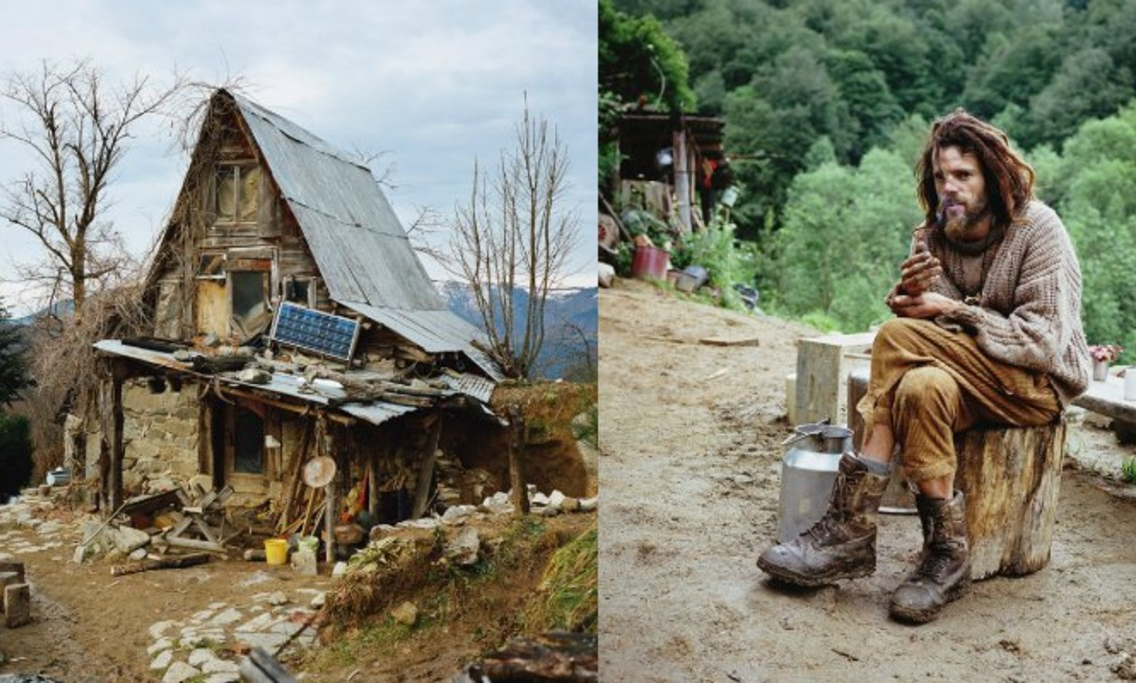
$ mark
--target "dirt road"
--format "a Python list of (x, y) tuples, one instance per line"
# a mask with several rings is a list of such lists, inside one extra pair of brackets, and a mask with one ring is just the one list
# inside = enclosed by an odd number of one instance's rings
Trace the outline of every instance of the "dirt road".
[[(994, 578), (974, 585), (969, 595), (947, 607), (939, 621), (920, 627), (901, 626), (886, 617), (889, 594), (913, 565), (921, 538), (916, 517), (884, 516), (881, 525), (878, 569), (874, 576), (816, 590), (789, 591), (769, 582), (753, 562), (775, 534), (782, 438), (790, 431), (784, 416), (784, 375), (795, 367), (796, 339), (816, 332), (774, 319), (730, 313), (681, 301), (641, 283), (622, 281), (600, 294), (600, 481), (604, 502), (600, 539), (600, 665), (604, 681), (850, 681), (903, 680), (998, 681), (1100, 681), (1136, 678), (1136, 535), (1136, 502), (1110, 493), (1092, 471), (1077, 466), (1077, 459), (1091, 460), (1099, 449), (1118, 449), (1110, 433), (1083, 426), (1072, 430), (1061, 498), (1050, 566), (1026, 578)], [(709, 347), (698, 340), (708, 337), (759, 337), (760, 346)]]

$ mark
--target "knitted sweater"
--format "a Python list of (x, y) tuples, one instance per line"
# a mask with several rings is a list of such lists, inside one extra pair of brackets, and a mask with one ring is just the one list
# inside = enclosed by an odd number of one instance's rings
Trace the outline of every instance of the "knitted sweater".
[[(995, 360), (1048, 374), (1062, 404), (1067, 405), (1089, 387), (1091, 362), (1081, 320), (1081, 300), (1082, 280), (1077, 258), (1063, 223), (1053, 210), (1038, 200), (1031, 200), (1021, 218), (1006, 229), (1002, 242), (985, 275), (979, 305), (964, 304), (955, 311), (938, 317), (935, 322), (946, 327), (961, 328), (974, 335), (978, 346)], [(930, 230), (927, 239), (928, 248), (941, 262), (944, 272), (930, 289), (960, 302), (964, 299), (961, 287), (947, 274), (962, 272), (965, 256), (951, 246), (939, 230)]]

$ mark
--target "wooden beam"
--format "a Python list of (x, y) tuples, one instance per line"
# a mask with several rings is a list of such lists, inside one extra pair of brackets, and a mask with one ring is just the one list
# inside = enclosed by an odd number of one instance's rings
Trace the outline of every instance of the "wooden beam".
[[(306, 403), (303, 405), (299, 405), (282, 401), (264, 396), (260, 394), (231, 387), (223, 387), (219, 385), (214, 389), (219, 393), (233, 397), (246, 399), (260, 402), (270, 406), (298, 414), (304, 414), (321, 406), (317, 404)], [(355, 417), (328, 412), (326, 418), (346, 426), (353, 426), (358, 421)]]
[(197, 553), (188, 555), (174, 556), (153, 560), (145, 560), (126, 564), (114, 565), (111, 570), (111, 576), (119, 576), (159, 569), (188, 567), (209, 562), (212, 557), (207, 553)]
[(123, 498), (122, 481), (122, 464), (124, 455), (122, 390), (123, 382), (130, 372), (127, 364), (120, 359), (107, 357), (102, 365), (103, 377), (99, 389), (99, 407), (101, 426), (99, 469), (100, 473), (100, 502), (107, 511), (117, 509), (122, 503)]
[(439, 442), (442, 425), (441, 413), (436, 412), (431, 432), (427, 441), (427, 447), (418, 476), (415, 497), (411, 513), (411, 519), (419, 519), (425, 512), (429, 499), (429, 495), (434, 473), (437, 447)]
[(530, 512), (530, 508), (526, 482), (523, 469), (522, 459), (525, 431), (524, 422), (519, 407), (514, 404), (508, 408), (510, 427), (507, 441), (509, 470), (511, 490), (511, 500), (516, 515), (521, 516), (526, 515)]

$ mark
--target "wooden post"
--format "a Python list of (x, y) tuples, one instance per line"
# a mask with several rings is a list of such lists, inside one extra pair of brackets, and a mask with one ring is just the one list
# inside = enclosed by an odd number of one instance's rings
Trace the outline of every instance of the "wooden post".
[(529, 514), (530, 508), (526, 482), (523, 470), (522, 459), (525, 431), (524, 421), (518, 406), (514, 404), (509, 409), (508, 457), (512, 503), (516, 515), (521, 516)]
[(325, 561), (330, 564), (335, 562), (336, 556), (335, 528), (338, 514), (338, 488), (336, 484), (338, 473), (325, 487), (326, 494), (325, 517), (325, 527), (324, 531), (326, 540), (325, 547)]
[(326, 500), (324, 512), (325, 556), (325, 561), (330, 564), (335, 562), (336, 554), (336, 545), (334, 533), (338, 515), (338, 498), (337, 481), (339, 474), (338, 460), (335, 456), (335, 446), (333, 437), (328, 428), (326, 413), (320, 411), (317, 416), (317, 438), (322, 454), (337, 460), (336, 474), (325, 488)]
[(796, 418), (799, 423), (810, 423), (828, 419), (833, 425), (852, 421), (853, 406), (845, 406), (846, 380), (849, 373), (856, 366), (867, 366), (870, 362), (870, 353), (875, 332), (833, 335), (798, 340), (795, 388), (795, 408)]
[(673, 134), (673, 172), (677, 214), (680, 228), (683, 233), (690, 233), (692, 229), (691, 204), (691, 177), (687, 147), (687, 134), (682, 124), (682, 119), (680, 115), (678, 122), (679, 127)]
[(116, 509), (121, 505), (123, 496), (122, 483), (122, 465), (124, 454), (123, 427), (122, 386), (127, 373), (125, 365), (120, 359), (108, 359), (103, 363), (104, 375), (99, 388), (99, 407), (101, 426), (100, 455), (99, 460), (100, 488), (100, 507), (107, 511)]
[(411, 519), (418, 519), (424, 515), (429, 501), (429, 495), (434, 473), (436, 454), (442, 426), (442, 413), (438, 411), (433, 414), (433, 422), (430, 435), (427, 440), (427, 447), (419, 473), (417, 481), (415, 498), (411, 514)]
[(373, 445), (368, 449), (367, 459), (368, 499), (368, 512), (372, 524), (378, 524), (380, 508), (379, 501), (381, 494), (379, 490), (378, 473), (378, 448)]

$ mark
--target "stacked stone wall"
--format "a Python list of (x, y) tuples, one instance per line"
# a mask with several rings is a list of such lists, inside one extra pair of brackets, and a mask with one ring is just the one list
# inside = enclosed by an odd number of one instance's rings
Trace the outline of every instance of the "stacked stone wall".
[[(123, 480), (124, 492), (127, 496), (152, 493), (187, 485), (189, 479), (199, 473), (199, 444), (200, 440), (198, 420), (199, 404), (193, 385), (185, 385), (179, 392), (168, 388), (160, 393), (153, 393), (144, 380), (127, 381), (123, 387), (123, 435), (124, 443)], [(87, 443), (88, 472), (97, 461), (99, 454), (99, 436), (96, 432)]]

